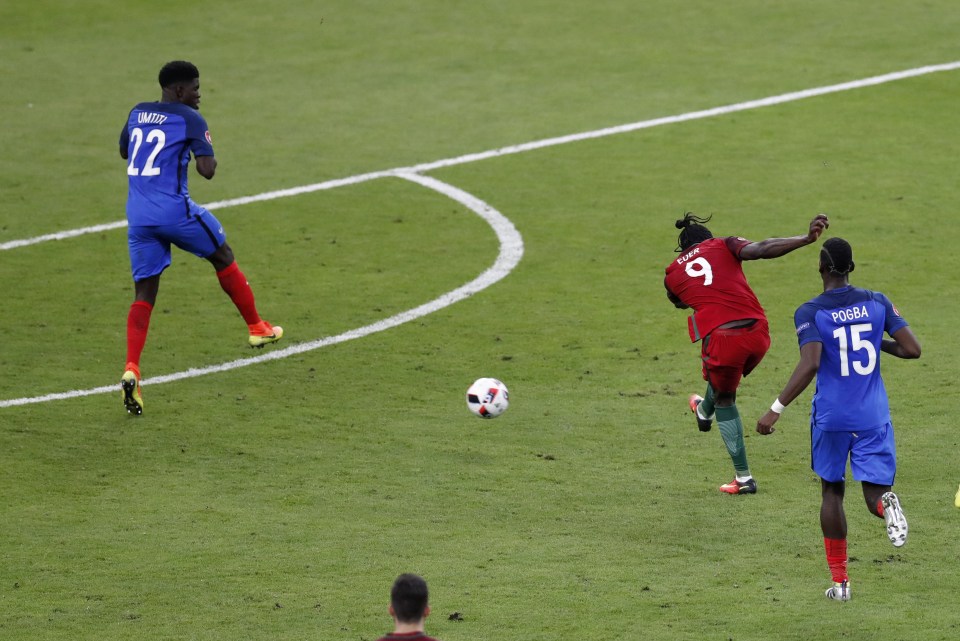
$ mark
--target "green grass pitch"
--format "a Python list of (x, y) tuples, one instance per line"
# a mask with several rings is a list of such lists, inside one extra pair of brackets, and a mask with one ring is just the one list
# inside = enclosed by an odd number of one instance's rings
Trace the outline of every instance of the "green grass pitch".
[[(764, 107), (463, 162), (422, 172), (484, 202), (511, 221), (523, 240), (523, 258), (506, 277), (471, 297), (387, 330), (244, 367), (144, 386), (145, 416), (127, 417), (118, 391), (12, 406), (4, 401), (117, 385), (123, 364), (125, 320), (132, 293), (123, 227), (9, 249), (11, 242), (122, 221), (127, 186), (116, 140), (130, 106), (160, 97), (155, 74), (168, 59), (191, 59), (201, 70), (203, 104), (221, 166), (213, 182), (190, 176), (194, 200), (212, 203), (681, 114), (959, 60), (960, 17), (953, 0), (810, 2), (451, 0), (118, 3), (35, 1), (0, 5), (0, 301), (0, 639), (32, 640), (372, 640), (391, 628), (386, 611), (390, 583), (399, 572), (418, 572), (429, 580), (433, 612), (426, 630), (444, 641), (484, 639), (761, 640), (945, 640), (960, 637), (957, 486), (960, 437), (949, 412), (958, 373), (959, 261), (951, 245), (960, 195), (956, 167), (960, 70), (945, 71)], [(754, 238), (802, 233), (815, 212), (829, 212), (831, 230), (855, 246), (854, 283), (888, 293), (925, 347), (920, 362), (882, 360), (898, 437), (898, 490), (911, 526), (909, 544), (895, 551), (853, 484), (847, 496), (853, 601), (841, 605), (823, 598), (829, 580), (818, 522), (819, 484), (808, 466), (807, 393), (783, 415), (775, 436), (760, 438), (751, 427), (782, 386), (797, 359), (792, 310), (819, 291), (815, 248), (744, 267), (770, 318), (773, 347), (738, 397), (759, 494), (734, 498), (715, 491), (731, 475), (719, 435), (698, 433), (685, 402), (700, 390), (698, 347), (687, 342), (685, 316), (663, 296), (662, 275), (677, 239), (673, 221), (687, 210), (714, 215), (714, 232)], [(476, 278), (498, 259), (498, 237), (468, 206), (399, 176), (216, 209), (266, 318), (287, 330), (279, 349), (351, 332), (434, 300)], [(147, 379), (249, 358), (244, 325), (205, 262), (178, 251), (162, 283), (142, 364)], [(501, 378), (511, 389), (510, 411), (494, 421), (478, 421), (464, 407), (464, 390), (480, 375)]]

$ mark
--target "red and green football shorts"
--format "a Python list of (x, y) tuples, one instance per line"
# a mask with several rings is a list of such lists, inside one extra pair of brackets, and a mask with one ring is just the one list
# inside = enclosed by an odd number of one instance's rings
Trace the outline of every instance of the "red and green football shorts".
[(715, 328), (702, 342), (703, 377), (717, 393), (733, 393), (737, 391), (742, 377), (750, 374), (761, 361), (770, 347), (769, 325), (765, 319), (758, 319), (754, 324), (747, 327), (727, 328)]

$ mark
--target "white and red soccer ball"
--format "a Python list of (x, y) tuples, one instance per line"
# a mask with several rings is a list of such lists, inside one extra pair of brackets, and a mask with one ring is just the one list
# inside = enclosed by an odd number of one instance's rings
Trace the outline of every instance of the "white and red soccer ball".
[(466, 400), (469, 410), (477, 416), (483, 418), (496, 418), (506, 411), (509, 405), (509, 393), (507, 387), (499, 380), (492, 378), (480, 378), (469, 387), (466, 393)]

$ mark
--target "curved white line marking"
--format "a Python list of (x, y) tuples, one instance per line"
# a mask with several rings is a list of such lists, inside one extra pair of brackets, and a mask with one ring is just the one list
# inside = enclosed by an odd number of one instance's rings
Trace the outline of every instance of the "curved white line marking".
[[(299, 195), (362, 182), (391, 175), (423, 173), (434, 169), (462, 164), (574, 142), (613, 135), (664, 125), (706, 118), (782, 104), (813, 97), (872, 86), (944, 71), (960, 70), (960, 60), (947, 63), (925, 66), (832, 85), (819, 87), (698, 111), (691, 112), (525, 143), (397, 169), (369, 173), (307, 185), (215, 202), (204, 205), (207, 209), (217, 209)], [(124, 220), (117, 222), (25, 239), (0, 243), (0, 251), (127, 226)]]
[[(226, 371), (307, 352), (331, 345), (362, 337), (398, 326), (436, 311), (472, 296), (507, 276), (517, 265), (523, 256), (524, 248), (522, 237), (511, 221), (485, 202), (460, 189), (436, 179), (411, 173), (399, 173), (395, 176), (423, 185), (464, 205), (485, 220), (494, 231), (499, 241), (499, 252), (494, 264), (470, 282), (427, 303), (377, 322), (333, 336), (294, 345), (258, 356), (200, 368), (193, 368), (178, 373), (156, 376), (142, 381), (143, 385), (160, 384)], [(0, 408), (67, 399), (106, 393), (115, 393), (118, 389), (117, 384), (84, 390), (76, 390), (39, 396), (0, 401)]]

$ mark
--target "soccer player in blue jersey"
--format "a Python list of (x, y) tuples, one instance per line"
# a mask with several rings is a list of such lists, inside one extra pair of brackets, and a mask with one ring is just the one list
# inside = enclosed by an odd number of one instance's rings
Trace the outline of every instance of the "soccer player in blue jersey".
[(197, 173), (209, 180), (213, 178), (217, 165), (207, 124), (199, 112), (200, 94), (199, 70), (187, 61), (172, 61), (159, 71), (159, 82), (162, 92), (160, 101), (139, 103), (130, 112), (120, 136), (118, 153), (127, 162), (128, 188), (127, 213), (129, 250), (136, 297), (129, 310), (127, 324), (127, 362), (121, 380), (123, 400), (127, 412), (142, 415), (143, 402), (140, 384), (140, 360), (162, 272), (171, 264), (171, 244), (210, 261), (222, 288), (231, 298), (248, 326), (250, 346), (259, 347), (279, 340), (283, 334), (282, 328), (268, 323), (259, 316), (249, 284), (237, 265), (220, 221), (190, 198), (187, 187), (187, 177), (191, 154), (195, 157)]
[(855, 269), (850, 244), (839, 238), (831, 238), (822, 245), (819, 267), (824, 293), (797, 308), (795, 322), (800, 348), (800, 361), (772, 406), (756, 424), (759, 434), (772, 434), (780, 413), (817, 377), (811, 412), (811, 467), (822, 479), (821, 523), (827, 560), (834, 584), (826, 590), (827, 598), (844, 601), (851, 599), (847, 568), (847, 523), (843, 506), (845, 469), (849, 458), (853, 479), (860, 481), (869, 512), (885, 520), (888, 537), (896, 548), (905, 544), (909, 528), (897, 496), (892, 491), (896, 470), (896, 450), (886, 390), (880, 372), (880, 351), (904, 359), (920, 358), (921, 346), (906, 322), (884, 294), (851, 286), (848, 275)]

